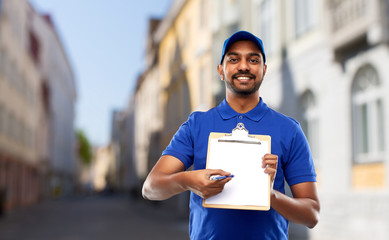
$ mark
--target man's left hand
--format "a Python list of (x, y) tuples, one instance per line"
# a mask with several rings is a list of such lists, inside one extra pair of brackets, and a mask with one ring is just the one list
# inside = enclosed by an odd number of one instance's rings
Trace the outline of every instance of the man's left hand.
[(269, 174), (270, 176), (271, 182), (271, 186), (273, 186), (274, 180), (276, 175), (278, 162), (278, 156), (273, 154), (265, 154), (262, 159), (262, 168), (266, 168), (264, 172)]

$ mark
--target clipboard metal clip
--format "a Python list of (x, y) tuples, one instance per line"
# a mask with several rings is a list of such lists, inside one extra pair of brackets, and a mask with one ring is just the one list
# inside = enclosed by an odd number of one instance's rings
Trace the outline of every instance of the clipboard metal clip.
[(243, 123), (238, 123), (237, 126), (231, 131), (233, 132), (237, 130), (243, 130), (247, 132), (248, 135), (248, 131), (245, 127)]
[(261, 144), (261, 141), (252, 136), (249, 136), (248, 131), (245, 127), (243, 123), (238, 123), (236, 127), (233, 129), (231, 134), (226, 134), (226, 136), (218, 139), (218, 142), (232, 142), (237, 143), (256, 144)]

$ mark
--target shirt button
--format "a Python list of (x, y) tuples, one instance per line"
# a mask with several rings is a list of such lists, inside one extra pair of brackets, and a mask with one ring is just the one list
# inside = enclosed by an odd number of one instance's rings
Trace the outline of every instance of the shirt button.
[(243, 119), (243, 116), (241, 115), (240, 114), (239, 119)]

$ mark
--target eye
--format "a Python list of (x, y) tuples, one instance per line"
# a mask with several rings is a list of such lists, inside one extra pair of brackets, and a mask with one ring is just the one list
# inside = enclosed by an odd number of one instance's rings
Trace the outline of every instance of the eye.
[(259, 63), (260, 62), (259, 59), (255, 58), (256, 59), (250, 59), (250, 62), (253, 63)]
[(229, 58), (228, 61), (232, 63), (234, 63), (238, 61), (238, 59), (236, 58)]

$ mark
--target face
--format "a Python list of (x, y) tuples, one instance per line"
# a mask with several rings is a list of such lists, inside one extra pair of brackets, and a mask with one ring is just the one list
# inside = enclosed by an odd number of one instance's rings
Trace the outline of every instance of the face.
[(225, 81), (227, 88), (227, 93), (232, 93), (241, 96), (245, 96), (253, 94), (257, 92), (263, 80), (264, 74), (265, 76), (267, 66), (264, 64), (262, 55), (258, 47), (252, 41), (237, 41), (231, 45), (224, 57), (223, 64), (218, 66), (218, 72), (222, 80)]

